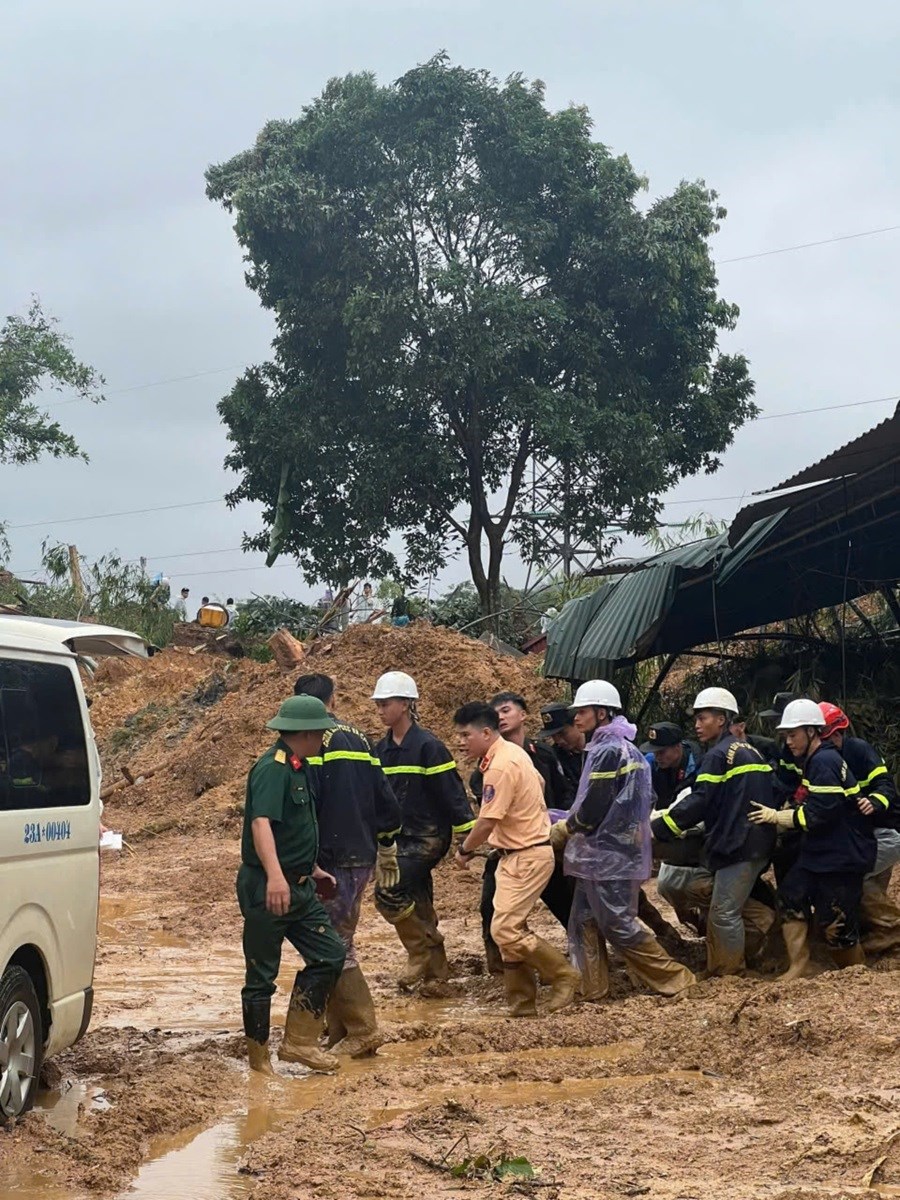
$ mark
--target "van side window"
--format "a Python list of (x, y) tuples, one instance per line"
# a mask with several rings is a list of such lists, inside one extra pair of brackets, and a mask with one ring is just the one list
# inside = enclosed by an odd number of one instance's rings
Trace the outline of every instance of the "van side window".
[(80, 706), (73, 676), (67, 667), (59, 664), (0, 658), (0, 809), (20, 810), (89, 805), (91, 796), (87, 750)]

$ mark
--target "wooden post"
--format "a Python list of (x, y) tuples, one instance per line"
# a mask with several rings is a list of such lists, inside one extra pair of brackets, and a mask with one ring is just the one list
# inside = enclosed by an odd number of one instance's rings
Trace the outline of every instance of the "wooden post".
[(80, 561), (76, 545), (70, 545), (68, 548), (71, 581), (74, 593), (80, 605), (83, 605), (85, 598), (85, 594), (83, 581), (80, 569)]

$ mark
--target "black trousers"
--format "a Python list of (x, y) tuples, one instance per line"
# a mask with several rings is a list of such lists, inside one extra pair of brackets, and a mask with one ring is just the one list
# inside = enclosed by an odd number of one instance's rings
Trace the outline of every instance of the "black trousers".
[(859, 941), (860, 907), (864, 878), (862, 873), (821, 873), (808, 871), (796, 863), (786, 874), (778, 890), (779, 906), (785, 920), (814, 920), (821, 929), (827, 944), (836, 949), (853, 948)]
[[(541, 895), (541, 899), (563, 927), (567, 930), (574, 894), (574, 880), (564, 875), (562, 863), (557, 860), (553, 874)], [(483, 939), (486, 945), (492, 942), (490, 929), (494, 911), (494, 897), (496, 889), (496, 873), (499, 862), (499, 855), (492, 853), (486, 859), (483, 873), (480, 909)]]

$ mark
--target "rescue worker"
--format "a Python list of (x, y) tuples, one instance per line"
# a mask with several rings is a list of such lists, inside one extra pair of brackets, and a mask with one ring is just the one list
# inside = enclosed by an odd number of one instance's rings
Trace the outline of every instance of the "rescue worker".
[(660, 722), (649, 726), (648, 739), (640, 748), (650, 765), (653, 788), (656, 801), (655, 808), (666, 809), (675, 798), (693, 779), (697, 772), (702, 756), (701, 748), (697, 743), (687, 739), (679, 726), (669, 722)]
[[(564, 774), (553, 750), (526, 736), (527, 702), (519, 693), (501, 692), (491, 699), (490, 706), (497, 712), (501, 737), (524, 750), (542, 779), (546, 806), (551, 810), (567, 812), (574, 796), (574, 788)], [(482, 878), (482, 893), (480, 907), (486, 962), (489, 973), (498, 975), (503, 970), (501, 954), (491, 935), (495, 881), (500, 855), (492, 852), (486, 858)], [(568, 928), (573, 890), (572, 882), (567, 879), (559, 861), (542, 894), (543, 901), (564, 928)], [(476, 769), (469, 784), (480, 803), (482, 785), (480, 769)]]
[[(708, 908), (712, 878), (704, 866), (702, 827), (688, 833), (676, 842), (658, 843), (654, 846), (654, 856), (660, 860), (657, 878), (657, 889), (661, 897), (670, 904), (682, 924), (691, 925), (701, 934), (705, 933), (704, 909)], [(648, 740), (640, 748), (651, 767), (651, 778), (654, 795), (654, 812), (665, 810), (681, 792), (692, 787), (703, 755), (699, 745), (687, 739), (679, 726), (669, 722), (660, 722), (648, 727)]]
[(551, 840), (555, 849), (564, 850), (564, 872), (577, 881), (569, 929), (570, 947), (583, 978), (582, 989), (585, 999), (601, 999), (609, 990), (607, 940), (622, 954), (631, 978), (664, 995), (675, 995), (696, 981), (693, 974), (667, 954), (637, 916), (641, 885), (651, 875), (652, 857), (649, 818), (653, 802), (650, 765), (633, 743), (637, 728), (625, 719), (618, 690), (606, 680), (592, 680), (580, 685), (573, 700), (574, 722), (588, 740), (585, 764), (573, 806), (567, 818), (552, 825)]
[(834, 746), (844, 759), (858, 783), (860, 791), (857, 803), (861, 811), (872, 819), (877, 843), (876, 861), (873, 870), (864, 880), (861, 906), (862, 946), (868, 953), (879, 953), (900, 945), (900, 908), (889, 899), (886, 893), (893, 868), (900, 859), (900, 833), (897, 828), (900, 811), (896, 786), (880, 753), (868, 741), (845, 734), (850, 725), (848, 717), (838, 706), (824, 701), (819, 705), (826, 723), (821, 736), (824, 743)]
[(417, 723), (416, 706), (419, 696), (415, 680), (405, 672), (391, 671), (379, 676), (372, 697), (387, 734), (377, 745), (376, 754), (400, 804), (401, 823), (397, 841), (400, 881), (392, 887), (376, 885), (375, 896), (377, 910), (394, 927), (408, 954), (408, 963), (398, 982), (408, 988), (423, 980), (447, 980), (449, 967), (433, 903), (432, 871), (449, 850), (454, 835), (460, 837), (468, 833), (475, 823), (455, 762), (442, 741)]
[(574, 794), (580, 780), (584, 760), (585, 746), (585, 736), (575, 727), (569, 706), (563, 703), (554, 703), (541, 708), (542, 728), (536, 739), (538, 743), (550, 743), (563, 774), (570, 784)]
[(279, 733), (278, 741), (253, 765), (247, 780), (241, 853), (236, 889), (244, 924), (243, 939), (246, 973), (242, 997), (243, 1021), (251, 1070), (274, 1074), (269, 1054), (270, 1008), (281, 960), (282, 943), (286, 937), (305, 961), (305, 967), (295, 975), (279, 1058), (288, 1062), (299, 1062), (315, 1071), (334, 1071), (340, 1061), (318, 1047), (327, 1001), (343, 969), (346, 951), (317, 895), (317, 879), (324, 888), (334, 887), (334, 879), (317, 866), (318, 831), (308, 758), (320, 754), (324, 733), (335, 726), (322, 701), (310, 696), (295, 696), (286, 700), (266, 727)]
[(802, 798), (800, 804), (779, 810), (756, 805), (750, 820), (764, 827), (771, 825), (803, 831), (798, 859), (779, 886), (778, 895), (784, 918), (782, 930), (791, 964), (783, 979), (801, 978), (809, 968), (808, 922), (814, 914), (837, 967), (864, 963), (865, 957), (859, 938), (859, 914), (864, 876), (872, 870), (876, 854), (876, 841), (870, 819), (857, 806), (858, 786), (846, 763), (834, 747), (822, 743), (821, 736), (827, 722), (816, 702), (801, 698), (786, 705), (777, 729), (784, 733), (788, 749), (802, 770)]
[(714, 877), (706, 932), (708, 976), (738, 974), (746, 968), (746, 946), (743, 910), (760, 875), (766, 869), (775, 840), (774, 831), (749, 823), (750, 805), (772, 806), (772, 769), (757, 750), (733, 736), (729, 727), (738, 714), (738, 705), (732, 693), (718, 686), (702, 689), (694, 701), (695, 731), (706, 751), (691, 790), (663, 812), (655, 814), (651, 826), (654, 838), (662, 842), (678, 838), (700, 822), (704, 822), (706, 867)]
[(336, 719), (333, 710), (335, 682), (326, 674), (301, 675), (294, 687), (295, 694), (315, 696), (324, 703), (336, 725), (325, 732), (321, 754), (311, 757), (320, 842), (318, 864), (336, 879), (336, 895), (322, 901), (346, 951), (345, 965), (326, 1007), (327, 1039), (332, 1052), (356, 1058), (371, 1054), (383, 1043), (369, 987), (358, 962), (354, 942), (363, 896), (374, 872), (378, 886), (389, 888), (400, 882), (396, 840), (400, 827), (400, 807), (365, 734), (354, 726)]
[(502, 956), (506, 996), (511, 1016), (535, 1016), (537, 988), (535, 973), (552, 988), (548, 1009), (552, 1013), (571, 1003), (581, 976), (558, 950), (528, 929), (528, 919), (554, 871), (555, 855), (550, 843), (550, 820), (545, 802), (543, 782), (528, 754), (521, 747), (499, 735), (500, 718), (494, 706), (472, 702), (460, 708), (453, 717), (468, 756), (479, 761), (483, 779), (482, 806), (477, 821), (457, 851), (456, 865), (466, 870), (476, 849), (486, 841), (499, 853), (491, 932)]
[(498, 714), (500, 722), (500, 732), (505, 739), (525, 750), (544, 781), (548, 808), (568, 809), (574, 795), (575, 787), (567, 778), (563, 771), (559, 760), (551, 748), (527, 736), (528, 709), (526, 700), (518, 693), (500, 692), (491, 699), (490, 704)]

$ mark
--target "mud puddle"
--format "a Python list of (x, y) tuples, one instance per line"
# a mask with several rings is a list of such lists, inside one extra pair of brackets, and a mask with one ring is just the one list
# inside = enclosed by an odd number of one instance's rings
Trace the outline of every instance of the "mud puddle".
[[(253, 1142), (284, 1125), (290, 1119), (321, 1104), (344, 1081), (390, 1066), (407, 1066), (421, 1060), (429, 1042), (385, 1045), (375, 1059), (345, 1062), (335, 1076), (280, 1077), (272, 1081), (251, 1076), (247, 1082), (246, 1108), (208, 1128), (183, 1130), (175, 1137), (156, 1140), (151, 1146), (149, 1159), (121, 1200), (240, 1200), (251, 1193), (255, 1179), (239, 1170), (240, 1161)], [(623, 1075), (601, 1078), (571, 1078), (557, 1084), (540, 1081), (504, 1081), (493, 1084), (448, 1084), (417, 1093), (415, 1103), (369, 1109), (367, 1127), (372, 1130), (438, 1103), (461, 1098), (469, 1105), (502, 1108), (590, 1097), (608, 1089), (636, 1088), (656, 1080), (684, 1081), (705, 1079), (701, 1071), (679, 1071), (660, 1074)], [(592, 1048), (578, 1047), (533, 1052), (536, 1059), (615, 1060), (641, 1048), (640, 1041)], [(487, 1062), (509, 1058), (498, 1051), (464, 1055), (454, 1061)], [(57, 1200), (49, 1196), (40, 1200)]]

